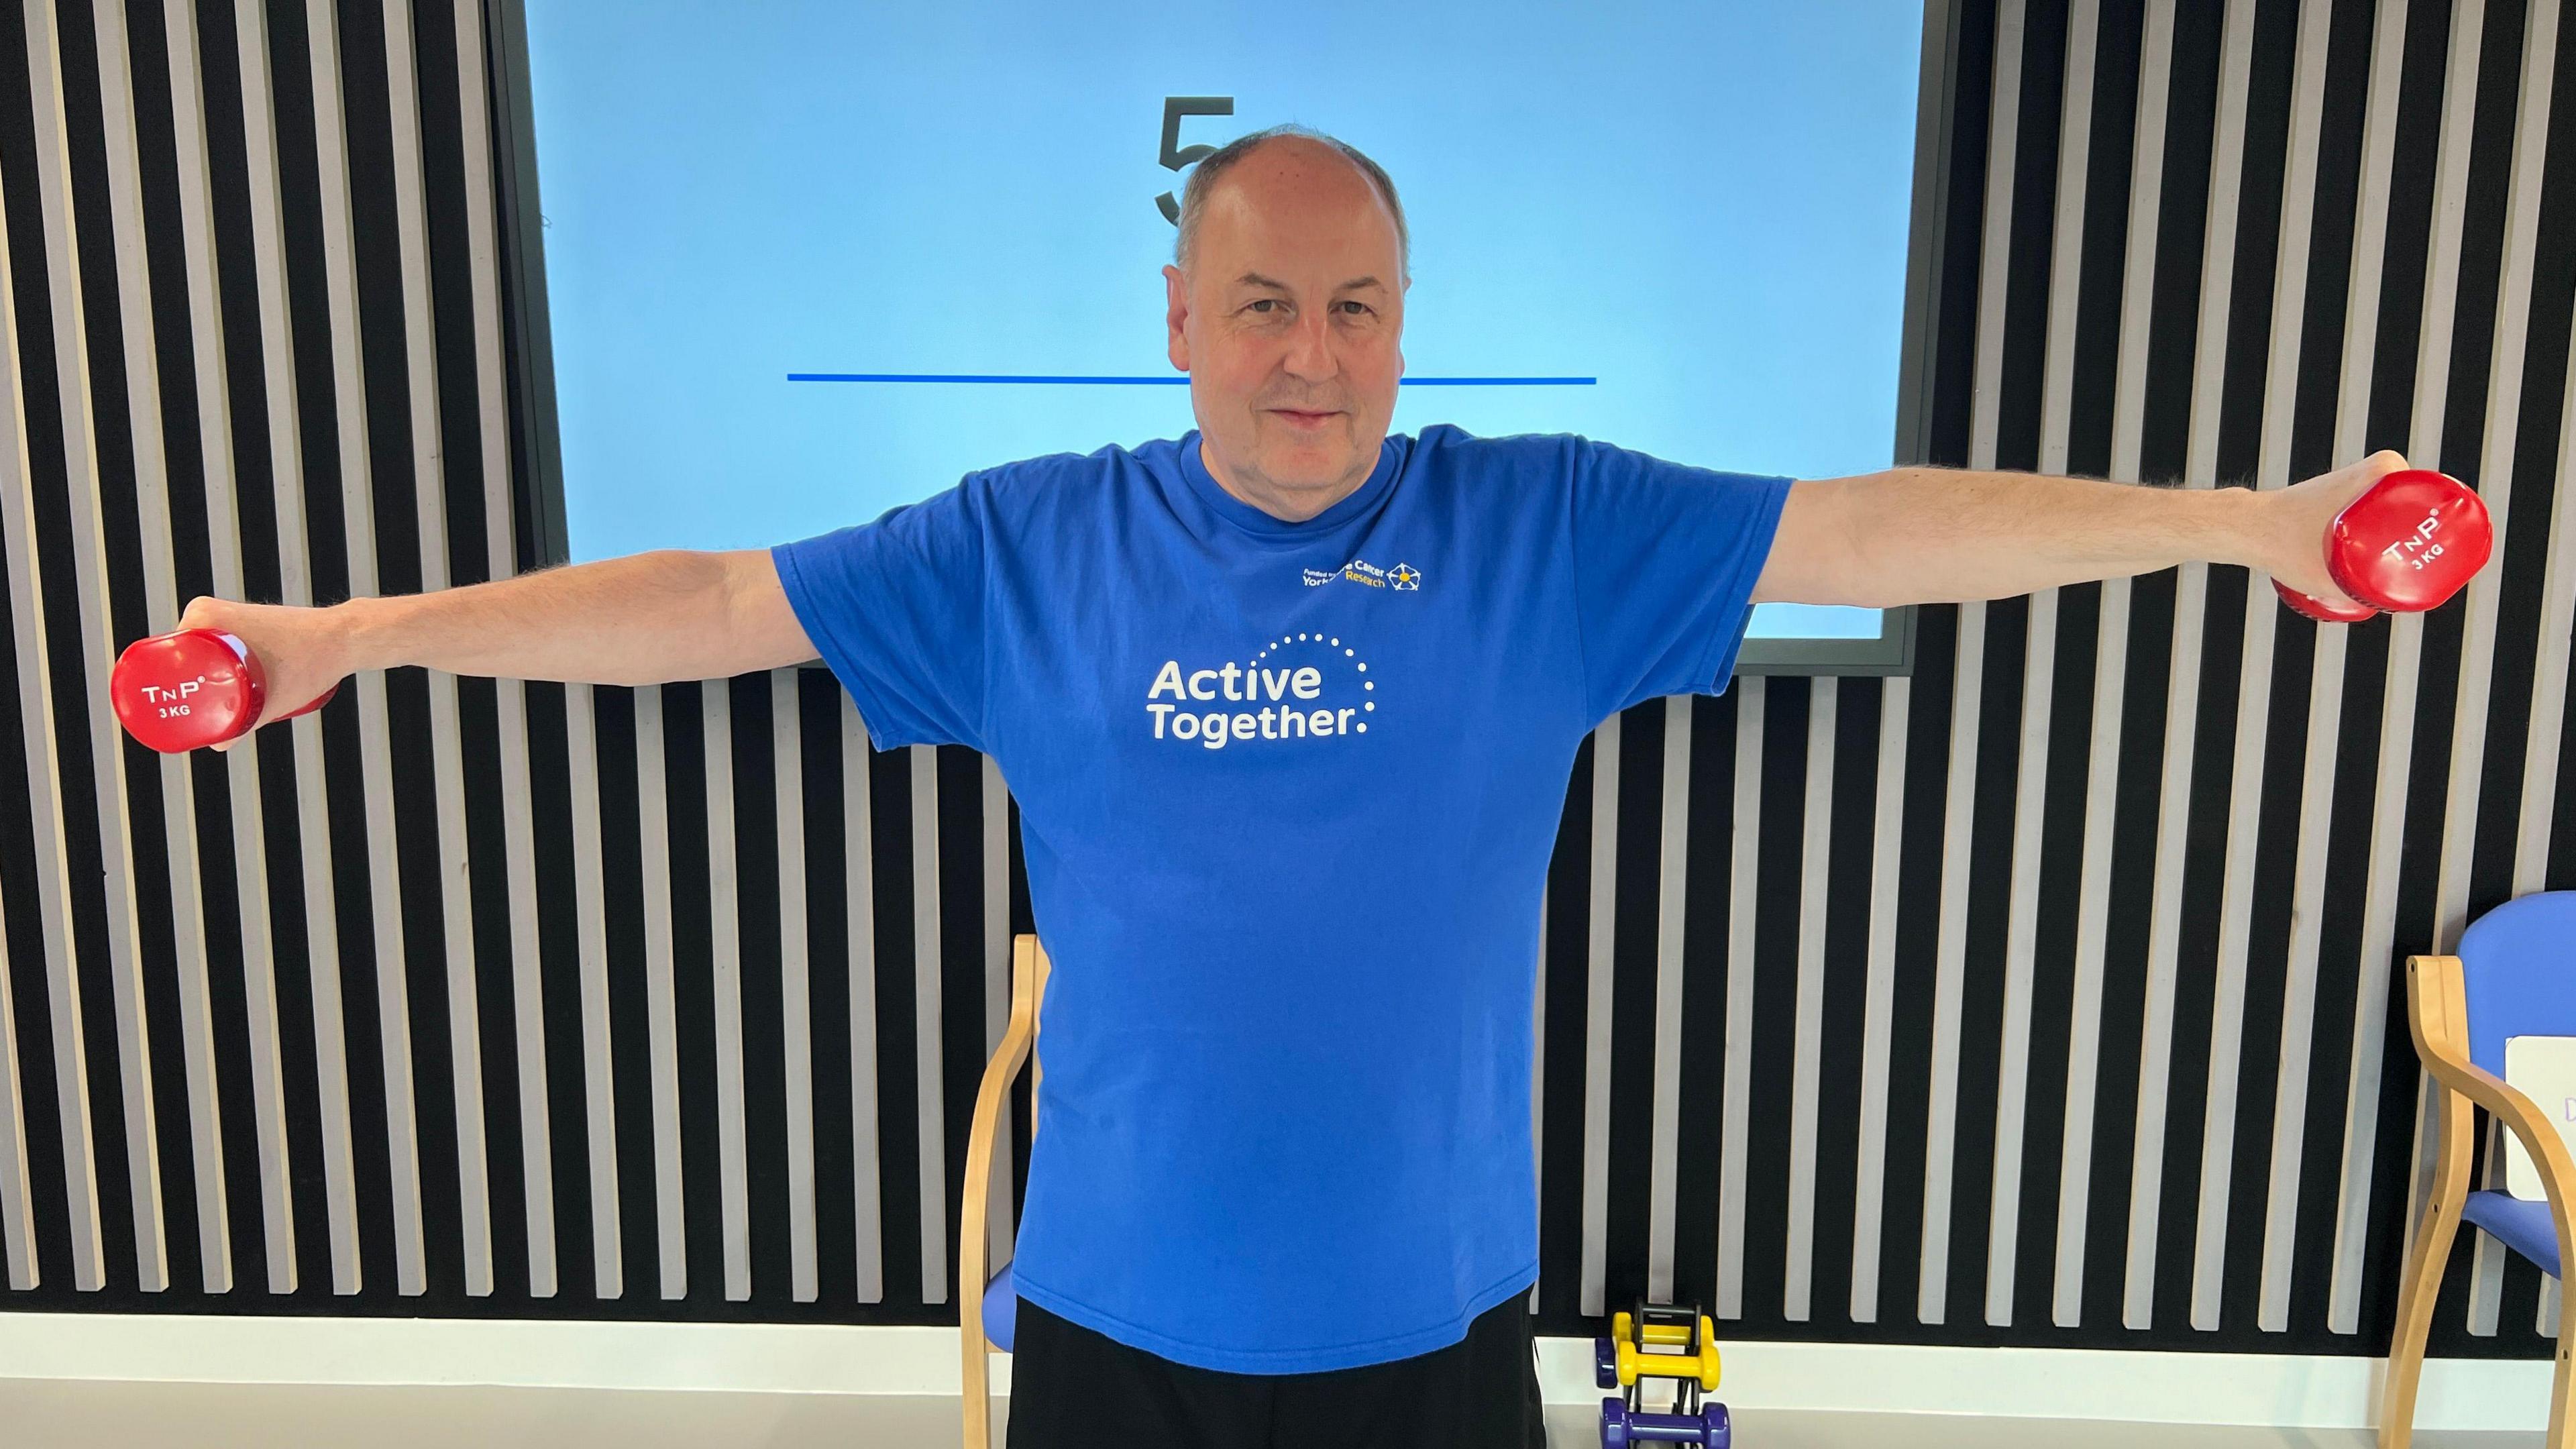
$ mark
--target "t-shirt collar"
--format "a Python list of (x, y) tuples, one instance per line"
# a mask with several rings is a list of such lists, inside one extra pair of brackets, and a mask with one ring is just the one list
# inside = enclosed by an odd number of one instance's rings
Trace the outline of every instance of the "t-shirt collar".
[(1386, 495), (1405, 455), (1404, 440), (1392, 434), (1382, 440), (1378, 460), (1369, 478), (1358, 488), (1309, 520), (1286, 521), (1232, 495), (1208, 472), (1200, 453), (1201, 432), (1193, 428), (1180, 439), (1178, 449), (1180, 470), (1190, 488), (1208, 508), (1222, 518), (1251, 533), (1285, 539), (1314, 537), (1372, 509)]

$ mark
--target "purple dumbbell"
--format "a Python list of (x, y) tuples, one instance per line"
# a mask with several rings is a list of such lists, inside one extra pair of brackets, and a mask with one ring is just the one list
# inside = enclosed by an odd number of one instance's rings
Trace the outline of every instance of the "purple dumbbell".
[(1698, 1413), (1680, 1414), (1629, 1410), (1623, 1398), (1603, 1398), (1601, 1418), (1601, 1442), (1605, 1449), (1623, 1449), (1632, 1444), (1657, 1443), (1696, 1444), (1708, 1449), (1728, 1449), (1731, 1433), (1726, 1407), (1715, 1403), (1705, 1404)]

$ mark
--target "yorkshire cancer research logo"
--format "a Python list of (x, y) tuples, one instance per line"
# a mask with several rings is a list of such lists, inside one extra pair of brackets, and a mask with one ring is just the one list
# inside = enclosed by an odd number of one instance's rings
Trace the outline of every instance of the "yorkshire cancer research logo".
[(1145, 706), (1152, 740), (1192, 744), (1202, 749), (1310, 747), (1313, 743), (1367, 734), (1378, 707), (1378, 681), (1356, 644), (1322, 631), (1282, 633), (1246, 658), (1193, 669), (1177, 659), (1164, 660), (1149, 686)]
[(1349, 580), (1369, 587), (1398, 592), (1419, 591), (1422, 574), (1408, 563), (1400, 562), (1391, 568), (1381, 568), (1355, 556), (1336, 569), (1304, 568), (1301, 572), (1304, 585), (1315, 587), (1341, 580)]

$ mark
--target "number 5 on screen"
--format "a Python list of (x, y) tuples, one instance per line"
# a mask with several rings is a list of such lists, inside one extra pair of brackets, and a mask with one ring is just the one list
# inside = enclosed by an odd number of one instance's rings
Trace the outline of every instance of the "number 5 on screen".
[[(1204, 143), (1184, 148), (1179, 147), (1179, 129), (1182, 118), (1193, 115), (1230, 116), (1235, 112), (1232, 97), (1174, 97), (1166, 97), (1163, 120), (1160, 165), (1177, 172), (1212, 153), (1218, 148)], [(1173, 194), (1167, 191), (1156, 198), (1156, 204), (1167, 221), (1178, 226), (1180, 208)]]

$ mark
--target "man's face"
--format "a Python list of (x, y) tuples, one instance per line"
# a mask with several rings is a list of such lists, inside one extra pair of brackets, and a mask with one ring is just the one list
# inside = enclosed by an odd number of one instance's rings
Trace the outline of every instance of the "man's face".
[(1223, 176), (1201, 219), (1190, 277), (1167, 265), (1169, 356), (1189, 377), (1208, 470), (1232, 491), (1283, 517), (1310, 517), (1368, 479), (1388, 431), (1403, 368), (1401, 246), (1392, 215), (1358, 167), (1320, 143), (1292, 137), (1264, 142)]

